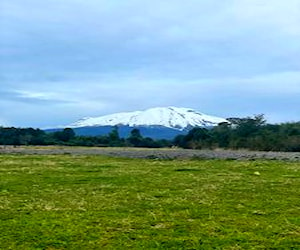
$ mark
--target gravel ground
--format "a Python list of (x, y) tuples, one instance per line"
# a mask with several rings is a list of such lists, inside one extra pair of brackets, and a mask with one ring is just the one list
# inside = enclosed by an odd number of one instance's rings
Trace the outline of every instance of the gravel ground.
[(236, 150), (199, 150), (173, 149), (151, 149), (129, 148), (110, 148), (88, 147), (63, 147), (55, 146), (31, 147), (33, 146), (24, 147), (0, 146), (0, 154), (47, 154), (51, 155), (60, 154), (83, 155), (104, 155), (120, 157), (138, 158), (157, 159), (188, 159), (192, 158), (207, 159), (231, 159), (240, 160), (263, 159), (283, 160), (294, 161), (300, 161), (300, 152), (266, 152), (258, 151)]

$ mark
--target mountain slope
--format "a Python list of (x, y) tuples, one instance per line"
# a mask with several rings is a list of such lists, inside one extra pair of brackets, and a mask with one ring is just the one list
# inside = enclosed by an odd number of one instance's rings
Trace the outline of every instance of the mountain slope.
[(208, 127), (215, 126), (222, 122), (226, 122), (226, 120), (222, 118), (217, 117), (204, 114), (192, 109), (185, 108), (169, 107), (155, 108), (148, 109), (144, 111), (139, 111), (123, 113), (119, 113), (98, 117), (94, 117), (84, 118), (78, 121), (67, 126), (66, 127), (74, 128), (89, 127), (116, 126), (143, 127), (162, 127), (174, 129), (181, 131), (188, 129), (192, 127)]
[[(177, 135), (183, 135), (187, 134), (188, 130), (180, 130), (169, 128), (158, 126), (149, 127), (145, 126), (134, 127), (124, 126), (118, 126), (118, 130), (120, 138), (126, 138), (131, 135), (130, 134), (131, 132), (134, 128), (138, 128), (140, 132), (143, 137), (149, 137), (153, 139), (166, 139), (170, 140), (174, 139)], [(114, 128), (114, 126), (90, 126), (88, 127), (83, 127), (73, 128), (74, 132), (79, 136), (101, 136), (108, 135)], [(57, 129), (50, 129), (44, 130), (49, 133), (54, 132), (61, 131), (64, 129), (60, 128), (55, 128)]]

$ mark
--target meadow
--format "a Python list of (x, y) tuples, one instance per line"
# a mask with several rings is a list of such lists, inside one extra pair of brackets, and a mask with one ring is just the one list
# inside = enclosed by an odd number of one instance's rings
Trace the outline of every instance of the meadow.
[(202, 159), (186, 160), (133, 159), (91, 155), (24, 155), (2, 154), (0, 160), (0, 249), (177, 249), (300, 249), (300, 162), (271, 160), (206, 160)]

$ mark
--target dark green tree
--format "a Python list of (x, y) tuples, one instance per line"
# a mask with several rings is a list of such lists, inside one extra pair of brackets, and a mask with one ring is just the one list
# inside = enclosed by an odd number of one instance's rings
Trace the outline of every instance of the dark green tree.
[(73, 129), (69, 128), (65, 128), (65, 129), (62, 130), (64, 131), (60, 131), (54, 132), (53, 137), (58, 141), (63, 142), (65, 143), (70, 141), (75, 138), (75, 131), (74, 133)]
[(116, 125), (108, 135), (108, 146), (115, 147), (119, 147), (124, 146), (125, 142), (124, 144), (124, 139), (121, 139), (119, 135), (119, 131), (117, 126)]
[(136, 129), (134, 129), (132, 130), (129, 137), (127, 139), (127, 143), (128, 141), (129, 145), (136, 147), (141, 147), (145, 146), (143, 144), (144, 139), (141, 134), (139, 130), (139, 129), (134, 128)]

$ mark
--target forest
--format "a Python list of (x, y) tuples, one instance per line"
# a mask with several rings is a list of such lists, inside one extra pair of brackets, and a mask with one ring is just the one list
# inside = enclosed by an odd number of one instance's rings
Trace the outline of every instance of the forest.
[(178, 136), (173, 140), (173, 144), (179, 147), (185, 148), (200, 149), (206, 148), (213, 149), (217, 148), (232, 149), (244, 149), (264, 151), (275, 151), (300, 152), (300, 122), (276, 124), (268, 124), (262, 115), (256, 115), (258, 116), (243, 118), (230, 118), (227, 120), (231, 123), (223, 123), (211, 129), (199, 128), (193, 128), (186, 136)]
[(266, 122), (263, 115), (257, 115), (253, 117), (239, 118), (227, 118), (228, 122), (222, 123), (215, 127), (209, 129), (198, 127), (192, 129), (185, 135), (180, 135), (171, 140), (155, 140), (148, 137), (143, 137), (138, 128), (133, 129), (127, 138), (120, 138), (118, 131), (118, 127), (115, 127), (109, 134), (100, 136), (77, 136), (72, 128), (66, 128), (61, 131), (48, 133), (40, 129), (26, 128), (0, 127), (0, 145), (12, 145), (16, 146), (25, 145), (56, 145), (79, 146), (116, 147), (144, 147), (148, 148), (179, 147), (189, 149), (214, 149), (218, 148), (229, 149), (244, 149), (264, 151), (279, 151), (300, 152), (300, 122), (276, 124), (270, 124)]

